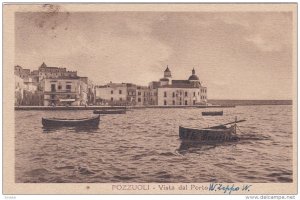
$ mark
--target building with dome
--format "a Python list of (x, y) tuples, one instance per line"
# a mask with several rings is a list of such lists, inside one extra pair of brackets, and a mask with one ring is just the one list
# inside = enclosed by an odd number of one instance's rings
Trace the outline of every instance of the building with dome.
[(96, 102), (100, 105), (121, 105), (144, 106), (152, 105), (165, 106), (178, 106), (205, 105), (207, 100), (207, 88), (202, 85), (199, 78), (196, 74), (195, 69), (192, 70), (192, 74), (185, 80), (174, 80), (169, 66), (167, 66), (162, 77), (158, 81), (154, 81), (150, 82), (148, 86), (142, 86), (136, 85), (132, 83), (109, 83), (105, 85), (100, 86), (96, 86), (95, 92), (96, 98)]
[(174, 105), (180, 105), (185, 106), (206, 104), (207, 100), (207, 88), (202, 85), (199, 78), (196, 74), (195, 69), (192, 70), (192, 73), (187, 80), (173, 80), (172, 77), (171, 72), (168, 66), (164, 72), (164, 77), (158, 81), (154, 81), (149, 84), (150, 92), (150, 104), (155, 105), (163, 106)]

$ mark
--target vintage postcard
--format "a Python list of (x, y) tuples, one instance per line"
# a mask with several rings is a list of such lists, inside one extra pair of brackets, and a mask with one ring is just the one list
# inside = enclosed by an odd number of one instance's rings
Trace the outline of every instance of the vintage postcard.
[[(3, 126), (3, 194), (188, 194), (229, 195), (297, 195), (297, 175), (297, 3), (283, 4), (195, 4), (63, 4), (3, 4), (3, 11)], [(296, 196), (283, 196), (292, 199)]]

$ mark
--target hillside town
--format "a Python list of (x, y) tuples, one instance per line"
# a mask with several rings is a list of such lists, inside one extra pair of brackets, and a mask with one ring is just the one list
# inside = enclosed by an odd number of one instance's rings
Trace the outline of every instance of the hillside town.
[(36, 70), (30, 71), (30, 69), (25, 69), (18, 65), (14, 68), (15, 82), (15, 106), (89, 106), (94, 105), (125, 106), (145, 106), (149, 105), (168, 106), (175, 105), (177, 106), (206, 105), (207, 101), (207, 88), (202, 85), (194, 69), (189, 77), (185, 80), (179, 80), (173, 79), (171, 71), (167, 65), (162, 77), (157, 81), (152, 81), (147, 86), (143, 86), (132, 83), (115, 83), (111, 82), (104, 85), (97, 85), (87, 77), (78, 76), (77, 71), (69, 71), (65, 68), (59, 67), (52, 67), (48, 66), (44, 63)]

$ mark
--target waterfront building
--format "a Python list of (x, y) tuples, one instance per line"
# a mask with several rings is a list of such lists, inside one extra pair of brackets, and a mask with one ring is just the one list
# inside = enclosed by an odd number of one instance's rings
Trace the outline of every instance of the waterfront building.
[(30, 69), (23, 69), (21, 66), (17, 65), (14, 67), (14, 72), (15, 76), (17, 76), (21, 78), (23, 80), (28, 81), (30, 76)]
[(20, 76), (15, 74), (14, 76), (15, 80), (15, 105), (21, 105), (23, 97), (24, 85), (24, 81)]
[(131, 83), (127, 83), (126, 86), (127, 84), (127, 105), (131, 105), (132, 106), (136, 105), (136, 97), (137, 87), (136, 85)]
[(33, 70), (31, 73), (29, 69), (24, 69), (20, 66), (15, 66), (15, 94), (16, 92), (15, 99), (16, 105), (83, 105), (92, 104), (95, 99), (95, 92), (93, 83), (86, 77), (81, 77), (77, 76), (77, 71), (67, 71), (66, 68), (50, 67), (43, 63), (38, 70)]
[(76, 106), (83, 105), (87, 105), (87, 78), (85, 77), (60, 77), (58, 78), (44, 78), (41, 82), (41, 86), (44, 96), (44, 106), (65, 105), (72, 105)]
[(160, 82), (158, 81), (153, 81), (149, 83), (149, 105), (156, 105), (158, 104), (157, 95), (157, 89), (160, 85)]
[(38, 81), (40, 81), (44, 79), (45, 78), (52, 78), (67, 77), (74, 78), (78, 77), (77, 75), (77, 71), (67, 71), (66, 68), (54, 67), (50, 67), (48, 66), (43, 62), (41, 66), (39, 67), (38, 72)]
[(94, 105), (96, 100), (95, 91), (95, 84), (89, 79), (88, 78), (87, 89), (88, 89), (87, 94), (87, 101), (88, 105)]
[(36, 90), (37, 92), (37, 85), (33, 82), (32, 78), (28, 78), (28, 79), (26, 82), (24, 79), (24, 90), (26, 90), (26, 91), (34, 93)]
[(146, 86), (137, 86), (136, 91), (136, 96), (137, 102), (136, 100), (136, 105), (142, 106), (143, 105), (149, 105), (150, 103), (149, 104), (150, 98), (150, 88)]
[(151, 95), (150, 99), (156, 101), (156, 105), (162, 106), (165, 105), (195, 105), (206, 104), (207, 100), (207, 88), (201, 85), (199, 78), (196, 74), (193, 68), (192, 73), (187, 80), (173, 80), (170, 69), (169, 70), (168, 66), (164, 72), (164, 77), (159, 80), (159, 82), (152, 82), (148, 85), (151, 89)]
[(19, 67), (18, 65), (14, 67), (15, 91), (15, 105), (39, 105), (38, 99), (40, 99), (38, 94), (37, 93), (37, 84), (36, 84), (32, 81), (30, 69), (23, 69), (20, 65)]
[(37, 86), (38, 86), (39, 82), (39, 71), (37, 70), (33, 70), (32, 72), (31, 70), (30, 76), (32, 80), (32, 83)]
[(125, 83), (113, 83), (111, 82), (107, 84), (102, 86), (96, 86), (95, 90), (96, 98), (96, 103), (102, 105), (126, 105), (127, 103), (127, 84)]

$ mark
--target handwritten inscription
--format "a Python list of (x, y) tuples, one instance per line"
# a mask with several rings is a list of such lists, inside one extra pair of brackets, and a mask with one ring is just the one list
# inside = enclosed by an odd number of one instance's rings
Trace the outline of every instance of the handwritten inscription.
[(238, 186), (235, 186), (235, 184), (229, 185), (213, 183), (211, 183), (209, 187), (209, 191), (215, 191), (215, 192), (219, 191), (223, 191), (225, 195), (226, 194), (231, 194), (233, 192), (242, 191), (249, 192), (250, 190), (251, 185), (243, 185), (242, 187)]

